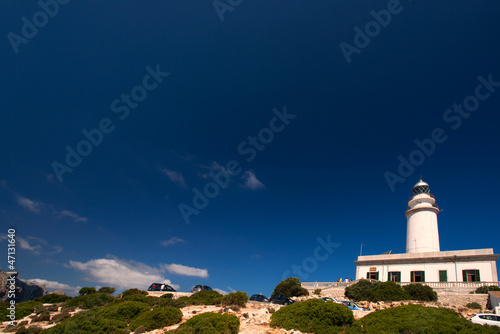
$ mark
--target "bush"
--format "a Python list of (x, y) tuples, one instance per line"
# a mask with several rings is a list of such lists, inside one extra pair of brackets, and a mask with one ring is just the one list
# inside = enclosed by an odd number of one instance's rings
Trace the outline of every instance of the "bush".
[(370, 313), (358, 321), (362, 326), (363, 333), (367, 334), (384, 333), (403, 333), (407, 334), (428, 333), (493, 333), (498, 334), (498, 330), (492, 327), (473, 324), (468, 320), (459, 317), (457, 313), (451, 310), (444, 308), (426, 307), (418, 305), (405, 305)]
[(41, 327), (35, 326), (31, 326), (28, 328), (23, 327), (25, 326), (21, 326), (17, 331), (16, 333), (19, 334), (36, 334), (41, 333), (43, 329)]
[(96, 289), (93, 287), (84, 287), (79, 290), (79, 296), (82, 296), (96, 293)]
[(478, 288), (477, 288), (474, 293), (479, 294), (486, 294), (490, 291), (500, 291), (500, 287), (496, 286), (483, 286)]
[(436, 301), (438, 300), (438, 296), (436, 292), (430, 287), (422, 284), (417, 283), (413, 283), (405, 286), (402, 288), (412, 297), (410, 298), (414, 300), (425, 301)]
[(149, 294), (145, 291), (143, 291), (136, 288), (132, 288), (134, 289), (129, 289), (123, 292), (122, 295), (124, 297), (132, 295), (137, 295), (135, 294), (147, 296)]
[(99, 316), (104, 318), (117, 320), (124, 321), (130, 323), (134, 319), (140, 314), (151, 308), (148, 305), (140, 302), (132, 301), (128, 301), (109, 305), (105, 307), (98, 309), (97, 312)]
[(182, 321), (182, 313), (179, 309), (171, 307), (165, 307), (167, 308), (157, 309), (150, 311), (143, 312), (130, 323), (130, 329), (133, 331), (140, 326), (144, 326), (146, 329), (148, 331), (176, 324)]
[(317, 288), (319, 289), (316, 289), (314, 290), (314, 294), (318, 295), (319, 297), (321, 293), (321, 289)]
[(64, 302), (72, 298), (70, 297), (65, 295), (61, 295), (52, 293), (53, 294), (49, 294), (39, 297), (35, 298), (34, 300), (45, 304), (50, 303), (48, 304), (52, 304)]
[(47, 311), (45, 311), (39, 314), (39, 315), (32, 318), (32, 322), (33, 322), (50, 321), (50, 313)]
[(127, 324), (123, 321), (111, 319), (101, 318), (97, 309), (87, 311), (78, 313), (68, 319), (63, 320), (60, 324), (44, 330), (42, 334), (71, 334), (75, 333), (82, 334), (102, 334), (106, 333), (113, 334), (128, 334)]
[(354, 322), (353, 312), (349, 310), (346, 306), (334, 303), (329, 303), (316, 299), (312, 299), (301, 302), (298, 302), (282, 308), (272, 314), (270, 327), (282, 327), (288, 330), (295, 329), (304, 332), (321, 334), (324, 333), (338, 333), (345, 327), (352, 325)]
[(174, 333), (181, 334), (193, 334), (197, 333), (210, 334), (217, 334), (221, 333), (226, 334), (237, 334), (239, 331), (240, 322), (238, 318), (233, 315), (212, 313), (208, 312), (192, 317), (179, 327)]
[(36, 313), (34, 314), (39, 314), (43, 312), (57, 312), (58, 310), (58, 306), (56, 305), (47, 305), (49, 306), (38, 305), (40, 306), (36, 306), (34, 312)]
[(345, 292), (345, 296), (351, 300), (360, 301), (370, 301), (374, 302), (379, 301), (394, 301), (407, 300), (411, 299), (411, 295), (397, 284), (391, 281), (383, 282), (371, 282), (368, 280), (362, 279), (357, 283), (346, 287)]
[(91, 294), (85, 295), (78, 297), (76, 297), (68, 301), (63, 306), (68, 307), (74, 306), (79, 307), (83, 309), (89, 309), (100, 306), (103, 306), (112, 302), (116, 299), (108, 294), (98, 293), (94, 293), (96, 294)]
[(481, 305), (476, 302), (471, 302), (466, 305), (467, 308), (473, 309), (477, 309), (481, 310), (482, 309)]
[(112, 295), (116, 292), (116, 289), (113, 287), (104, 287), (100, 288), (97, 292), (100, 293), (104, 293)]
[(187, 302), (191, 305), (213, 305), (220, 304), (222, 300), (222, 296), (219, 292), (215, 291), (203, 290), (194, 294), (189, 297)]
[(233, 292), (226, 295), (222, 297), (221, 305), (227, 306), (236, 305), (241, 307), (245, 307), (247, 302), (248, 302), (248, 296), (246, 292), (238, 291), (237, 292)]
[(290, 277), (281, 281), (275, 288), (272, 294), (282, 294), (288, 297), (301, 296), (308, 296), (309, 294), (308, 289), (302, 288), (301, 283), (299, 278), (294, 277)]
[[(27, 302), (22, 302), (16, 305), (16, 320), (19, 320), (29, 315), (34, 312), (36, 306), (43, 305), (39, 302), (33, 301), (25, 301)], [(7, 320), (3, 320), (1, 321), (5, 321)]]
[(53, 316), (50, 323), (59, 323), (65, 319), (69, 318), (71, 317), (70, 313), (66, 312), (62, 312)]
[(141, 334), (146, 332), (147, 331), (145, 326), (139, 326), (134, 332), (134, 334)]

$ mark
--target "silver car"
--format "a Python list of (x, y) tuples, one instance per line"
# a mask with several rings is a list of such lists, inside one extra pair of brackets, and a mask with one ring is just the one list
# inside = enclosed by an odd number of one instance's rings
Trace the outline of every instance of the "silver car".
[(499, 315), (491, 314), (479, 313), (475, 315), (469, 320), (473, 323), (482, 325), (486, 324), (492, 326), (499, 326), (500, 328), (500, 317)]

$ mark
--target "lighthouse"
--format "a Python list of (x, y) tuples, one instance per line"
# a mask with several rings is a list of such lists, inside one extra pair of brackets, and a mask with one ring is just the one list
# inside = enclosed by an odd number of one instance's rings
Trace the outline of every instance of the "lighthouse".
[(421, 180), (413, 186), (412, 195), (409, 199), (408, 206), (405, 212), (407, 220), (407, 230), (406, 253), (413, 253), (436, 252), (440, 251), (437, 215), (440, 211), (438, 206), (435, 202), (435, 197), (430, 192), (430, 186)]

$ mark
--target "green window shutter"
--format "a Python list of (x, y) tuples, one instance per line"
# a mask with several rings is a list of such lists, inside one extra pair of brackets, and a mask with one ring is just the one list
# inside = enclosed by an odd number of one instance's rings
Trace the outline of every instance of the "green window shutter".
[(422, 282), (425, 282), (425, 271), (420, 272), (422, 273)]
[(439, 281), (442, 282), (447, 282), (447, 271), (445, 270), (441, 271), (439, 271)]
[(463, 282), (467, 282), (467, 274), (466, 270), (463, 270)]
[(370, 273), (368, 272), (366, 276), (367, 279), (370, 279)]
[(376, 278), (374, 279), (379, 280), (379, 272), (376, 272), (375, 278), (376, 276)]
[(396, 278), (397, 282), (401, 282), (401, 272), (398, 272), (397, 275), (397, 280)]
[(411, 272), (411, 282), (414, 282), (414, 272)]
[(480, 282), (481, 281), (480, 277), (480, 273), (479, 270), (477, 270), (475, 271), (476, 281)]
[(391, 275), (390, 271), (388, 274), (387, 281), (392, 281)]

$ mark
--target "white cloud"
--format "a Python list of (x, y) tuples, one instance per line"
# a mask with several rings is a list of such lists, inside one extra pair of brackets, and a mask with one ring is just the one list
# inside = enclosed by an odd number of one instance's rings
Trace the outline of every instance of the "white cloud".
[(42, 279), (29, 279), (25, 281), (28, 282), (33, 283), (39, 285), (43, 285), (45, 286), (47, 290), (51, 291), (58, 290), (63, 290), (69, 295), (77, 295), (81, 287), (79, 286), (74, 287), (63, 283), (61, 283), (54, 281), (50, 281)]
[(218, 292), (223, 295), (227, 295), (229, 293), (226, 291), (218, 288), (214, 288), (213, 290)]
[(174, 237), (170, 238), (171, 239), (161, 241), (161, 246), (165, 246), (164, 247), (172, 245), (179, 243), (181, 243), (185, 242), (185, 240), (178, 238)]
[(179, 286), (170, 283), (172, 282), (162, 275), (162, 270), (147, 265), (139, 262), (121, 260), (117, 258), (103, 258), (90, 260), (84, 263), (76, 261), (69, 261), (71, 267), (84, 273), (87, 280), (114, 287), (118, 289), (122, 289), (137, 288), (145, 290), (150, 284), (155, 282), (168, 284), (178, 290)]
[(160, 167), (160, 171), (164, 174), (168, 176), (172, 182), (177, 183), (183, 186), (186, 186), (184, 179), (182, 174), (178, 172), (166, 169), (161, 169)]
[(21, 249), (23, 249), (31, 251), (36, 254), (39, 254), (42, 249), (42, 246), (39, 244), (30, 244), (30, 242), (25, 239), (21, 237), (16, 237), (16, 239)]
[(82, 221), (83, 222), (87, 222), (87, 218), (78, 216), (77, 214), (68, 210), (64, 210), (60, 212), (59, 215), (64, 216), (66, 216), (74, 219), (74, 221), (78, 222)]
[(175, 274), (187, 276), (192, 276), (204, 278), (208, 278), (208, 273), (207, 269), (202, 269), (190, 267), (178, 264), (162, 264), (161, 268)]
[(40, 208), (43, 204), (44, 203), (34, 201), (20, 195), (16, 196), (17, 203), (26, 209), (34, 213), (40, 213)]
[(259, 180), (258, 180), (255, 175), (256, 174), (251, 171), (245, 171), (242, 177), (245, 181), (242, 187), (247, 189), (254, 190), (265, 188), (264, 184)]

